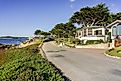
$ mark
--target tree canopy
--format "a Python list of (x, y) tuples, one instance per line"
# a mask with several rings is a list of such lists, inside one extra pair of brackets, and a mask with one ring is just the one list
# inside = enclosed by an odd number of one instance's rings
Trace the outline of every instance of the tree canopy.
[(33, 33), (36, 35), (42, 34), (41, 33), (42, 31), (41, 30), (37, 30)]
[(50, 32), (55, 35), (57, 35), (55, 36), (59, 38), (63, 37), (67, 38), (71, 36), (74, 36), (76, 31), (76, 27), (71, 23), (65, 23), (67, 24), (62, 23), (55, 25), (55, 26)]
[(33, 33), (36, 35), (45, 35), (43, 36), (51, 35), (49, 34), (51, 33), (40, 30), (37, 30)]
[(101, 4), (103, 3), (99, 4), (93, 7), (87, 7), (89, 6), (80, 9), (80, 11), (75, 12), (70, 19), (70, 22), (75, 23), (81, 24), (86, 27), (89, 26), (96, 26), (94, 25), (101, 26), (106, 26), (109, 22), (110, 24), (110, 13), (108, 7), (105, 6), (105, 4)]

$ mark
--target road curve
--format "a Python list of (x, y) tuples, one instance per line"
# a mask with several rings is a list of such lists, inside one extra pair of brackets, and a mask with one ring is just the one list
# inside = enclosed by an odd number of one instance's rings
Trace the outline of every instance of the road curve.
[(53, 63), (64, 72), (65, 75), (69, 77), (72, 81), (121, 81), (121, 60), (111, 58), (107, 57), (103, 54), (105, 50), (93, 49), (84, 49), (68, 48), (61, 48), (57, 46), (52, 42), (46, 42), (48, 43), (44, 43), (43, 48), (44, 52), (45, 52), (48, 59), (50, 61)]

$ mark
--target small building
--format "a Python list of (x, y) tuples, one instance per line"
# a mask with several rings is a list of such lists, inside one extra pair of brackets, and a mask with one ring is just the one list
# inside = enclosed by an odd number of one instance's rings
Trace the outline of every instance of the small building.
[(107, 26), (106, 27), (109, 31), (111, 34), (112, 43), (112, 47), (114, 47), (121, 46), (121, 20), (117, 20), (113, 22)]
[(100, 40), (107, 41), (107, 38), (105, 30), (106, 32), (106, 28), (102, 26), (92, 26), (90, 27), (83, 27), (78, 30), (77, 29), (76, 38), (77, 38), (84, 41), (85, 44), (87, 40)]

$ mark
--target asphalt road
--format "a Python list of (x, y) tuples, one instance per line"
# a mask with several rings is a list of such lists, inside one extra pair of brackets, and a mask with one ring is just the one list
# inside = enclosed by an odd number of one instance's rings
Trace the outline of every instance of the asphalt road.
[(46, 42), (48, 43), (44, 43), (43, 48), (43, 49), (45, 52), (48, 59), (49, 60), (53, 63), (64, 72), (65, 75), (69, 77), (72, 81), (121, 81), (121, 61), (120, 59), (116, 59), (108, 57), (107, 57), (103, 54), (105, 50), (93, 49), (84, 49), (68, 48), (61, 48), (57, 46), (51, 42)]

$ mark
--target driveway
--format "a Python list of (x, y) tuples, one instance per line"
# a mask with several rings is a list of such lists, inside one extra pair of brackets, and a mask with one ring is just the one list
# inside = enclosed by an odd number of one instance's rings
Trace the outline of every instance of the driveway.
[(64, 74), (68, 77), (73, 81), (121, 81), (121, 60), (111, 58), (107, 57), (103, 54), (105, 50), (95, 49), (84, 49), (68, 48), (61, 48), (57, 46), (52, 42), (46, 42), (48, 43), (44, 43), (43, 48), (49, 61), (51, 61), (53, 63), (64, 72)]

